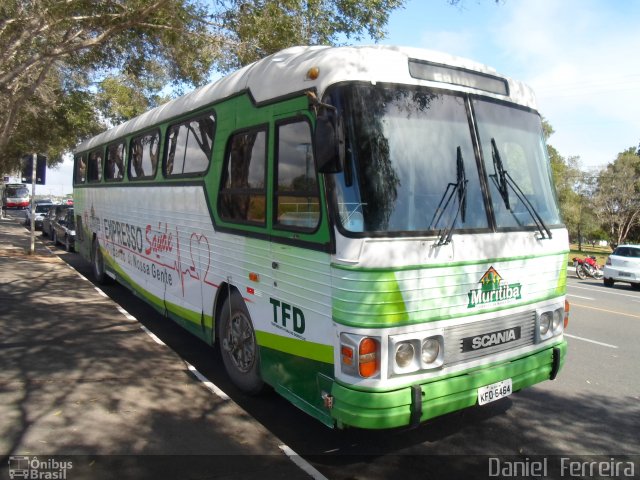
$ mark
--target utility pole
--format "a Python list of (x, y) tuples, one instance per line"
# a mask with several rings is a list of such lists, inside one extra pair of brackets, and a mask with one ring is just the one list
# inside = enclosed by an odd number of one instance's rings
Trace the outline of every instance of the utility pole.
[(30, 247), (29, 254), (34, 256), (35, 250), (35, 200), (36, 178), (37, 153), (33, 153), (33, 156), (31, 176), (32, 183), (30, 213)]

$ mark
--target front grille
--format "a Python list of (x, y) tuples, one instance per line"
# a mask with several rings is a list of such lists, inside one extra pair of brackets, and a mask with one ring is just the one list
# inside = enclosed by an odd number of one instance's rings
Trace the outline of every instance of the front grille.
[[(444, 337), (445, 341), (445, 356), (444, 363), (448, 366), (524, 346), (533, 345), (535, 341), (535, 328), (536, 314), (534, 310), (511, 315), (505, 317), (488, 319), (470, 324), (457, 325), (445, 329)], [(463, 339), (468, 337), (506, 330), (520, 326), (520, 338), (506, 343), (491, 346), (471, 351), (463, 351)]]

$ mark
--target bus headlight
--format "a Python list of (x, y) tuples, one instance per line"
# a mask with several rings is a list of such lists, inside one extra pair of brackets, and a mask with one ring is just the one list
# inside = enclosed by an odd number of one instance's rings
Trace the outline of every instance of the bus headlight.
[(422, 353), (421, 351), (422, 359), (423, 364), (431, 364), (435, 362), (438, 358), (440, 351), (440, 344), (436, 338), (426, 338), (422, 344)]
[(556, 335), (560, 334), (563, 330), (564, 312), (565, 311), (561, 308), (554, 310), (553, 315), (552, 324), (551, 326), (553, 334)]
[(539, 326), (539, 330), (541, 338), (545, 338), (549, 331), (550, 325), (551, 327), (552, 316), (551, 312), (545, 312), (540, 315)]
[(424, 332), (417, 332), (389, 336), (388, 350), (390, 353), (388, 361), (390, 375), (402, 375), (416, 373), (437, 369), (442, 367), (444, 362), (444, 342), (443, 331), (441, 329)]
[(541, 342), (562, 334), (564, 330), (565, 312), (564, 308), (561, 307), (548, 310), (537, 310), (537, 328), (536, 343)]
[(407, 342), (402, 342), (397, 345), (395, 355), (395, 360), (397, 365), (401, 368), (405, 368), (409, 366), (414, 360), (415, 355), (415, 351), (414, 347), (411, 343)]

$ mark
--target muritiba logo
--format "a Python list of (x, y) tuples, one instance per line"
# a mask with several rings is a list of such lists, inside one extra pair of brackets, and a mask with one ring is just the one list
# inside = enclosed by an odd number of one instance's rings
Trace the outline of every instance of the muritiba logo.
[(468, 294), (469, 301), (468, 308), (472, 308), (489, 304), (500, 303), (521, 299), (521, 292), (522, 288), (520, 283), (510, 284), (502, 279), (502, 278), (494, 268), (490, 267), (478, 282), (482, 288), (470, 290)]

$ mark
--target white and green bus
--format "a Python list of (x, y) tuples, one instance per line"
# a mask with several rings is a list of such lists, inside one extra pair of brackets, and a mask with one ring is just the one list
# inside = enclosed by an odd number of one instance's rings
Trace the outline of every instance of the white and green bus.
[(331, 427), (389, 428), (413, 425), (446, 413), (496, 400), (539, 382), (555, 378), (565, 361), (567, 345), (562, 335), (569, 315), (565, 296), (569, 238), (559, 214), (539, 115), (531, 89), (476, 62), (418, 48), (376, 47), (295, 47), (275, 54), (81, 143), (75, 152), (74, 191), (78, 251), (91, 262), (97, 281), (117, 280), (204, 341), (219, 347), (228, 375), (241, 391), (257, 393), (267, 384), (303, 410)]

